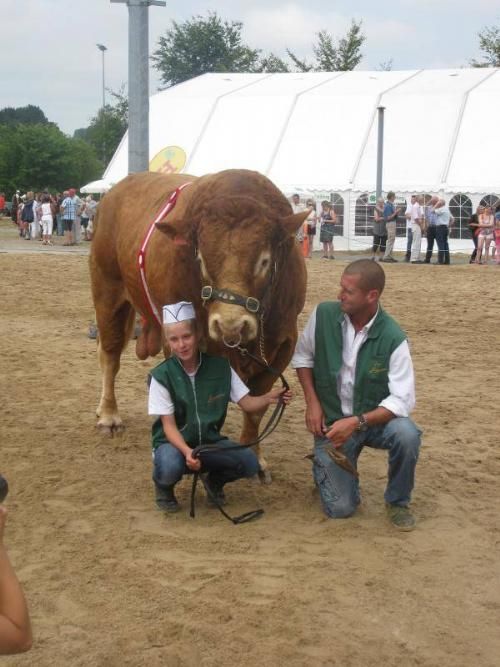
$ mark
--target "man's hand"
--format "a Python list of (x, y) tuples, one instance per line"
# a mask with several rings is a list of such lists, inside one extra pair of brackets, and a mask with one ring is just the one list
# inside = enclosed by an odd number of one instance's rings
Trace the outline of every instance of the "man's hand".
[(357, 427), (359, 422), (357, 417), (345, 417), (334, 422), (330, 429), (324, 434), (332, 443), (335, 448), (342, 446), (351, 436)]
[(307, 429), (315, 436), (323, 436), (326, 429), (326, 425), (323, 412), (319, 401), (309, 402), (306, 406), (305, 419)]
[(196, 472), (200, 470), (201, 468), (201, 463), (200, 459), (192, 457), (192, 452), (190, 449), (186, 454), (185, 456), (186, 462), (187, 467), (191, 470), (195, 471)]

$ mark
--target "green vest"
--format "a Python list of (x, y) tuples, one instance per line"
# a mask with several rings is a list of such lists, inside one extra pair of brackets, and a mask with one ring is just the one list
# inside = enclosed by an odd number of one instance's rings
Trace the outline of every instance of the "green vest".
[[(373, 410), (390, 394), (388, 378), (390, 355), (407, 337), (394, 319), (379, 306), (378, 313), (357, 355), (353, 399), (353, 414), (358, 415)], [(328, 425), (343, 417), (337, 383), (337, 379), (343, 364), (342, 355), (343, 346), (342, 327), (344, 316), (339, 302), (324, 302), (318, 305), (316, 313), (315, 342), (315, 352), (313, 374), (315, 389), (321, 404)]]
[[(194, 386), (178, 359), (174, 356), (164, 361), (151, 371), (151, 376), (169, 391), (174, 407), (175, 422), (186, 443), (193, 448), (201, 444), (217, 442), (225, 437), (219, 434), (225, 420), (230, 397), (231, 381), (231, 369), (227, 359), (220, 357), (213, 357), (202, 353), (200, 363), (194, 379)], [(165, 435), (160, 417), (152, 425), (152, 445), (154, 449), (165, 441)]]

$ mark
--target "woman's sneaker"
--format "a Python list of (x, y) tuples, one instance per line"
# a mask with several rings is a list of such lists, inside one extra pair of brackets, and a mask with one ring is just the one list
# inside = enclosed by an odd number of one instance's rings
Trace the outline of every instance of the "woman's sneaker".
[(158, 509), (171, 513), (177, 512), (180, 508), (180, 505), (175, 497), (174, 490), (174, 486), (166, 487), (161, 487), (155, 484), (155, 498)]

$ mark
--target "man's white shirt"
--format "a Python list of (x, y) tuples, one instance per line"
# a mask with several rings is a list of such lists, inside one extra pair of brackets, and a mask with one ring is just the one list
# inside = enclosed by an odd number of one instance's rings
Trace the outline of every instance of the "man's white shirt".
[[(393, 352), (390, 357), (388, 374), (389, 384), (389, 394), (378, 406), (384, 407), (398, 417), (408, 417), (415, 405), (415, 387), (413, 366), (407, 340), (404, 340)], [(376, 315), (357, 334), (348, 316), (344, 315), (342, 325), (342, 365), (337, 382), (337, 389), (341, 404), (342, 413), (346, 416), (351, 416), (353, 412), (353, 396), (357, 357), (360, 349), (367, 337), (369, 330), (374, 322)], [(311, 314), (304, 330), (300, 336), (291, 363), (293, 368), (314, 368), (316, 315), (317, 306)]]

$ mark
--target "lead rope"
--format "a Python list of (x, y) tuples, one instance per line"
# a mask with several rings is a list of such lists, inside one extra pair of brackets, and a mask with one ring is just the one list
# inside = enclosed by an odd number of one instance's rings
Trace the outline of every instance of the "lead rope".
[[(259, 435), (255, 440), (248, 443), (235, 445), (223, 448), (217, 445), (217, 443), (201, 445), (193, 449), (192, 454), (193, 458), (199, 458), (204, 454), (217, 451), (222, 451), (226, 452), (244, 449), (254, 446), (259, 443), (273, 432), (279, 423), (283, 414), (285, 408), (285, 404), (280, 396), (276, 406), (266, 425)], [(193, 481), (191, 491), (190, 517), (195, 519), (195, 495), (198, 479), (200, 478), (207, 493), (213, 503), (225, 517), (235, 525), (247, 522), (260, 517), (264, 514), (264, 509), (259, 509), (250, 511), (236, 517), (231, 517), (223, 508), (217, 497), (215, 496), (204, 478), (200, 476), (200, 472), (195, 472), (193, 476)], [(252, 354), (245, 348), (238, 346), (237, 348), (242, 356), (247, 356), (273, 374), (280, 378), (284, 391), (288, 390), (289, 386), (283, 374), (271, 367), (265, 358), (263, 352), (262, 335), (260, 342), (262, 360)]]

